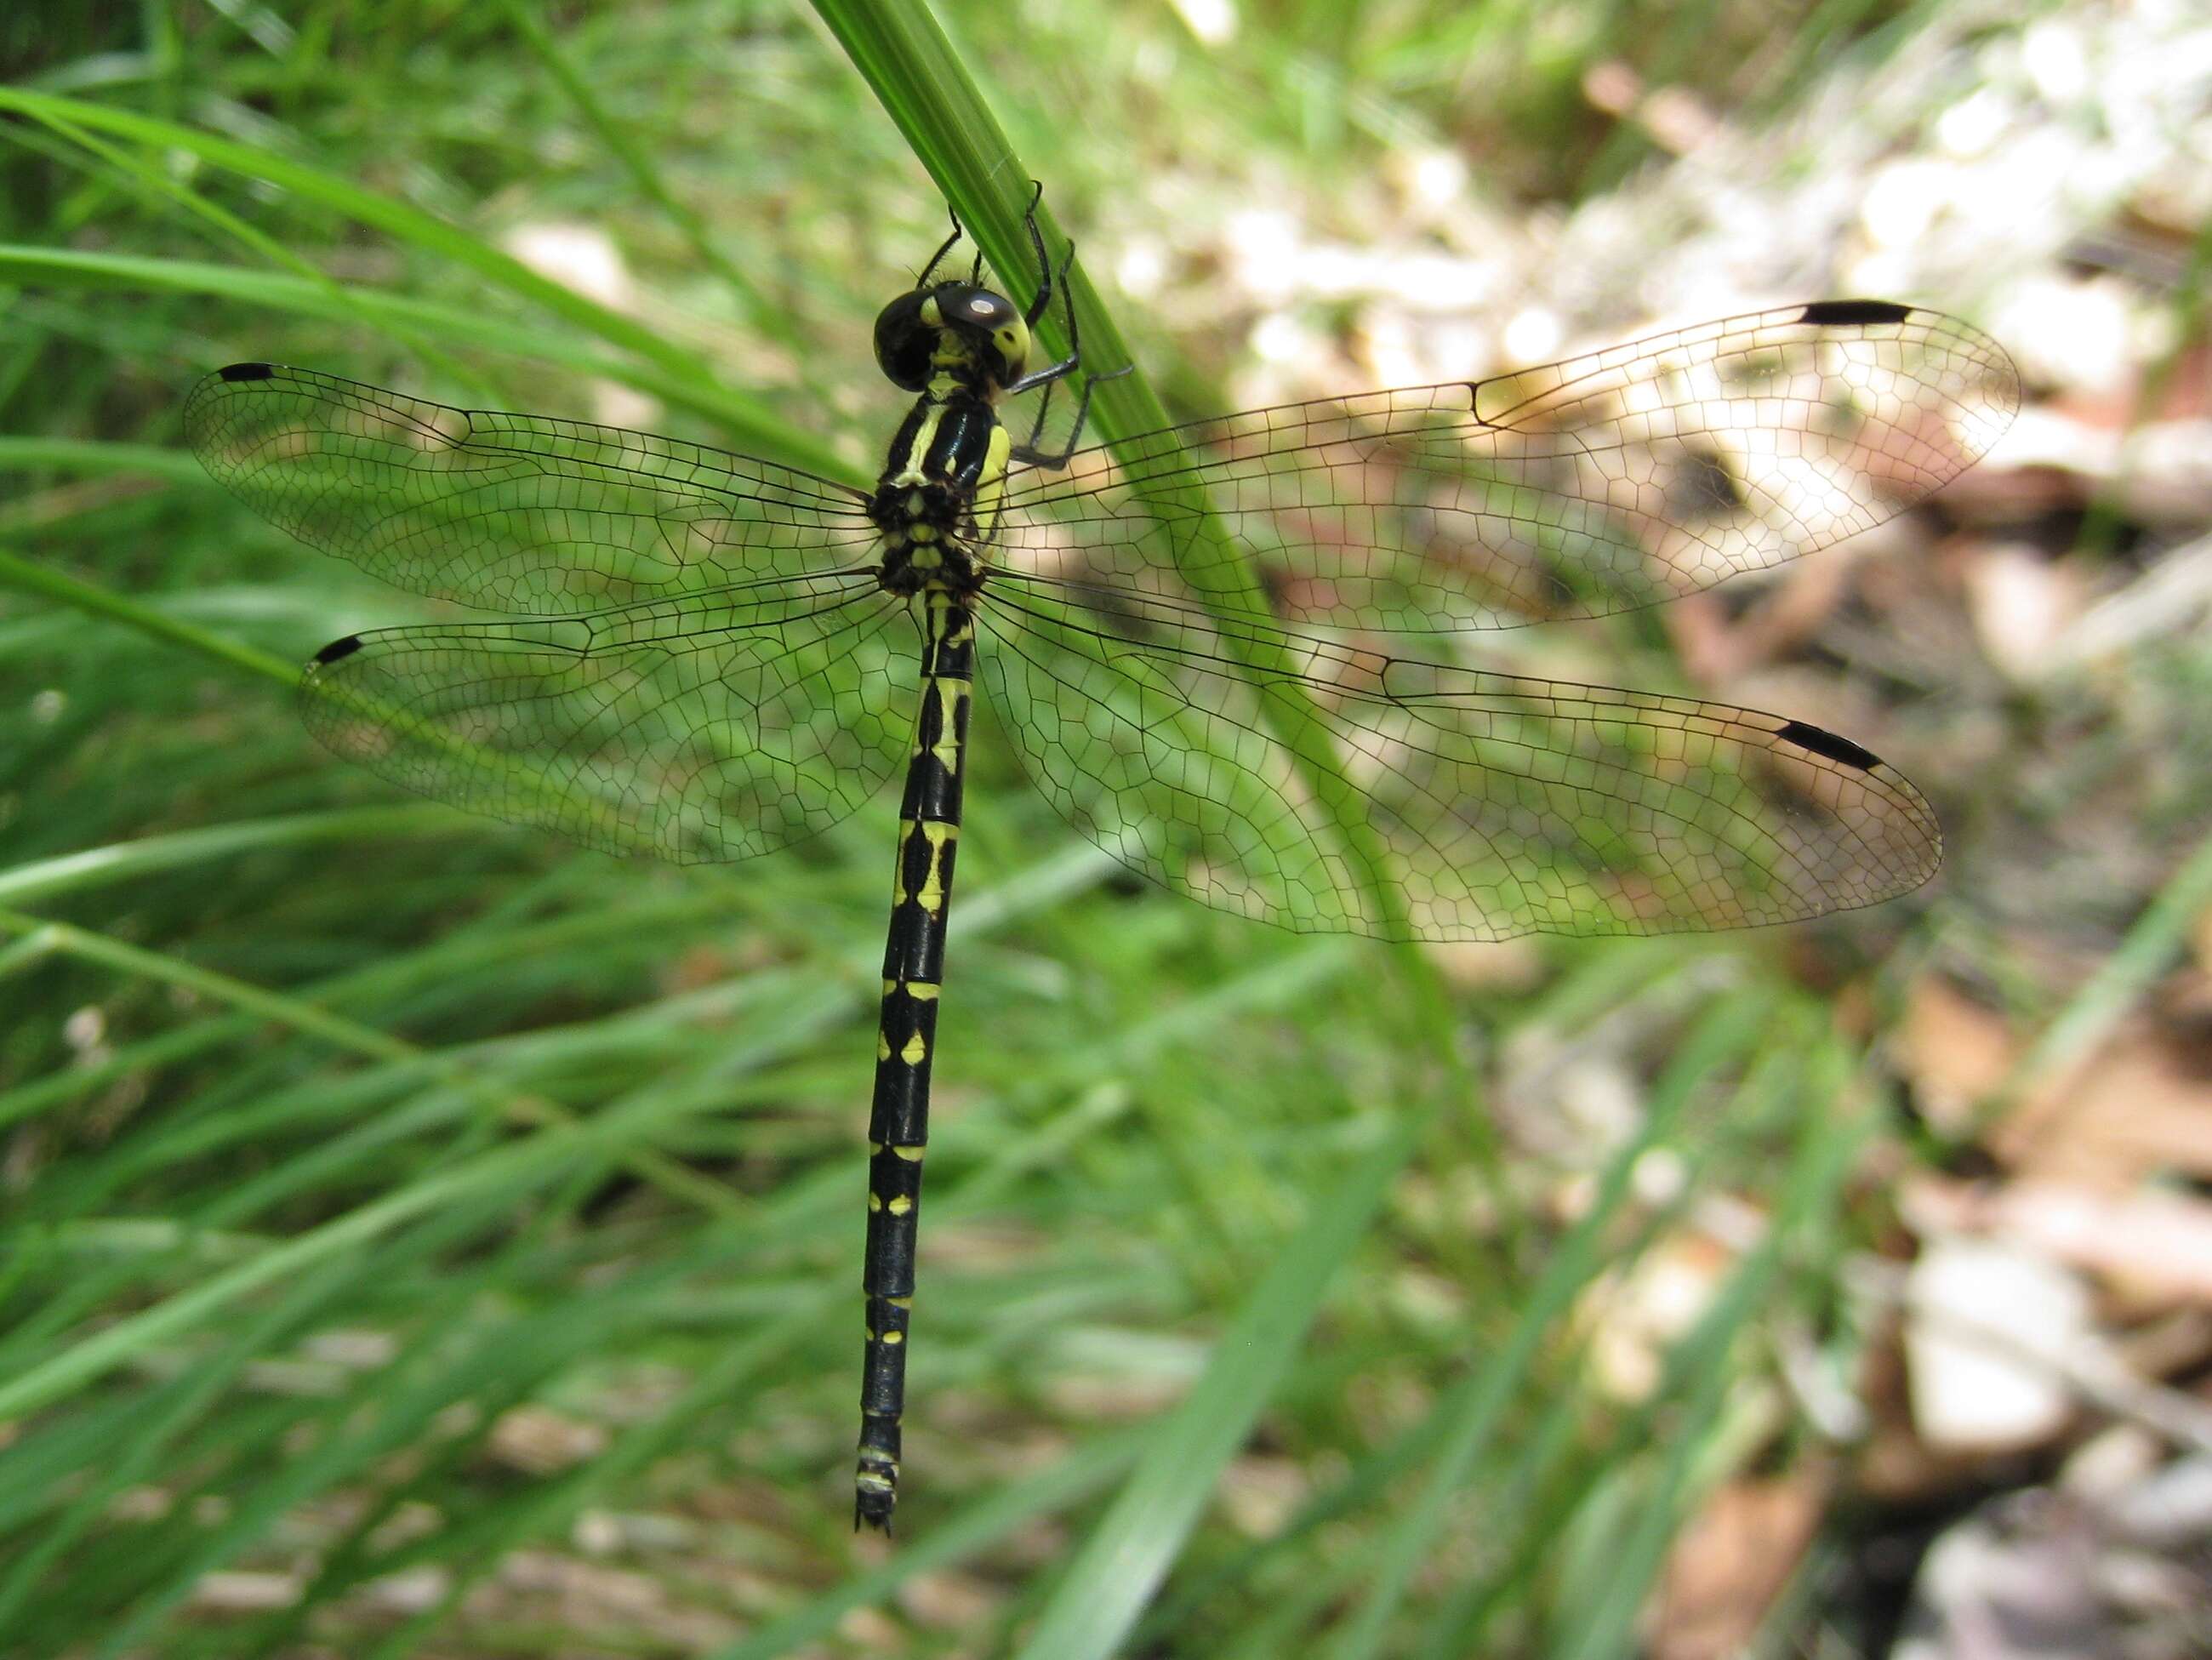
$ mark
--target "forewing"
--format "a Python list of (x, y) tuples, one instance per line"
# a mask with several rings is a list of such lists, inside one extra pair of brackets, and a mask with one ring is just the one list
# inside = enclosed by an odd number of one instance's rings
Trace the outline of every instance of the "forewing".
[(799, 841), (850, 814), (890, 775), (906, 749), (894, 689), (895, 654), (884, 625), (904, 608), (865, 577), (638, 604), (586, 617), (390, 629), (340, 639), (311, 663), (301, 688), (305, 720), (319, 740), (401, 787), (489, 816), (548, 830), (588, 847), (687, 863), (745, 858)]
[(520, 414), (460, 410), (319, 374), (277, 365), (240, 363), (204, 378), (184, 408), (187, 439), (211, 474), (263, 517), (318, 548), (409, 591), (520, 615), (557, 616), (765, 579), (812, 575), (852, 565), (872, 544), (863, 498), (843, 485), (770, 463), (652, 435)]
[[(1313, 401), (1186, 425), (1078, 455), (1063, 473), (1034, 470), (1010, 486), (997, 558), (1008, 568), (1042, 577), (1172, 597), (1244, 563), (1254, 569), (1278, 617), (1365, 630), (1441, 632), (1607, 613), (1660, 602), (1827, 545), (1885, 520), (1940, 488), (1987, 452), (2018, 409), (2018, 375), (2000, 346), (1957, 319), (1882, 301), (1830, 301), (1733, 318), (1493, 379)], [(1216, 510), (1210, 520), (1194, 507), (1189, 487), (1203, 486)]]
[[(1050, 587), (1013, 581), (989, 590), (982, 616), (995, 641), (981, 660), (987, 696), (1037, 784), (1080, 831), (1136, 872), (1216, 907), (1300, 931), (1347, 931), (1388, 938), (1493, 939), (1537, 931), (1594, 935), (1714, 929), (1792, 921), (1879, 902), (1918, 886), (1941, 862), (1940, 833), (1929, 805), (1902, 775), (1855, 745), (1811, 726), (1722, 704), (1440, 666), (1252, 627), (1242, 642), (1287, 652), (1297, 676), (1253, 674), (1229, 660), (1237, 642), (1164, 607), (1134, 603), (1106, 622)], [(1298, 766), (1285, 737), (1311, 709), (1328, 753), (1320, 776)], [(1362, 838), (1380, 848), (1396, 909), (1379, 908), (1359, 875)]]

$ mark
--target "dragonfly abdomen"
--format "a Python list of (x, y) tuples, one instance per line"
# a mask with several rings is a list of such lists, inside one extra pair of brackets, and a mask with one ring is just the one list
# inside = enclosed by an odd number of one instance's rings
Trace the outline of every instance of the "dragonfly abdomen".
[(915, 1289), (915, 1256), (945, 933), (958, 834), (973, 669), (972, 614), (958, 598), (938, 587), (926, 593), (921, 703), (902, 805), (890, 921), (884, 965), (877, 1067), (869, 1132), (870, 1158), (864, 1293), (866, 1307), (862, 1418), (855, 1479), (855, 1523), (888, 1530), (896, 1497), (907, 1338)]

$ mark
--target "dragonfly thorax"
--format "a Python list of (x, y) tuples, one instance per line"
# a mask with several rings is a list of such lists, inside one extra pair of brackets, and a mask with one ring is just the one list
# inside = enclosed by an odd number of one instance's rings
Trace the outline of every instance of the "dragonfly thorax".
[(1011, 443), (988, 398), (956, 388), (949, 392), (925, 392), (893, 438), (867, 512), (883, 538), (878, 580), (888, 591), (908, 595), (936, 587), (965, 598), (981, 587), (983, 572), (975, 550), (986, 539)]

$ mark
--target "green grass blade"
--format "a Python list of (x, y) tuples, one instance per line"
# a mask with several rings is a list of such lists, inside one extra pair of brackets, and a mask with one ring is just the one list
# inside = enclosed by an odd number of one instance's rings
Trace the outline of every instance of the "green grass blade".
[(1168, 1572), (1220, 1476), (1286, 1372), (1332, 1278), (1353, 1251), (1384, 1194), (1413, 1152), (1418, 1125), (1407, 1122), (1395, 1128), (1352, 1169), (1290, 1243), (1215, 1344), (1206, 1371), (1185, 1402), (1161, 1426), (1137, 1469), (1073, 1562), (1019, 1652), (1020, 1660), (1103, 1660), (1117, 1651)]
[(1589, 1584), (1568, 1588), (1565, 1629), (1551, 1651), (1563, 1660), (1614, 1660), (1636, 1652), (1636, 1620), (1675, 1533), (1687, 1517), (1700, 1485), (1700, 1466), (1729, 1394), (1741, 1375), (1732, 1358), (1741, 1332), (1755, 1319), (1785, 1268), (1790, 1245), (1826, 1225), (1850, 1177), (1856, 1156), (1879, 1126), (1877, 1115), (1836, 1110), (1835, 1104), (1849, 1096), (1851, 1063), (1832, 1037), (1816, 1039), (1796, 1072), (1800, 1135), (1764, 1235), (1741, 1259), (1695, 1326), (1671, 1349), (1657, 1399), (1674, 1403), (1660, 1465), (1623, 1531), (1591, 1566)]
[(248, 852), (356, 838), (366, 841), (416, 834), (449, 835), (471, 827), (471, 821), (454, 810), (433, 803), (412, 802), (401, 805), (309, 813), (241, 822), (146, 837), (28, 863), (0, 873), (0, 903), (21, 904), (167, 871), (185, 869)]
[(655, 204), (683, 234), (695, 257), (724, 283), (737, 301), (742, 319), (757, 325), (766, 324), (788, 341), (792, 332), (780, 309), (768, 302), (755, 285), (720, 253), (702, 218), (668, 188), (649, 155), (630, 138), (544, 26), (531, 0), (501, 0), (503, 10), (520, 37), (611, 153), (616, 156), (639, 192)]
[(99, 293), (117, 290), (210, 295), (249, 307), (338, 322), (366, 321), (380, 328), (561, 365), (583, 374), (624, 385), (716, 423), (731, 445), (773, 460), (860, 488), (872, 482), (872, 474), (850, 463), (830, 446), (782, 419), (763, 400), (713, 381), (676, 377), (632, 357), (580, 345), (562, 336), (501, 321), (465, 309), (360, 284), (349, 284), (340, 299), (322, 282), (240, 266), (118, 252), (0, 244), (0, 280)]
[(1629, 1200), (1631, 1182), (1639, 1159), (1673, 1134), (1678, 1116), (1696, 1088), (1753, 1046), (1771, 1013), (1769, 1000), (1753, 995), (1725, 1002), (1686, 1042), (1658, 1090), (1641, 1126), (1607, 1164), (1589, 1209), (1553, 1250), (1540, 1279), (1524, 1301), (1507, 1342), (1455, 1391), (1458, 1402), (1436, 1438), (1436, 1451), (1418, 1499), (1405, 1507), (1387, 1532), (1366, 1596), (1330, 1651), (1332, 1660), (1376, 1660), (1407, 1586), (1446, 1531), (1450, 1506), (1466, 1493), (1470, 1478), (1513, 1395), (1522, 1386), (1545, 1341), (1559, 1329), (1583, 1288), (1604, 1264), (1604, 1246)]
[(0, 584), (64, 603), (88, 614), (117, 622), (171, 644), (180, 645), (223, 665), (289, 686), (297, 682), (300, 666), (172, 616), (159, 608), (69, 576), (0, 548)]
[(708, 372), (697, 356), (664, 341), (651, 331), (573, 289), (540, 276), (521, 262), (421, 209), (355, 185), (319, 168), (207, 132), (103, 105), (0, 87), (0, 109), (116, 135), (155, 149), (180, 150), (216, 167), (283, 188), (460, 266), (573, 325), (644, 357), (678, 380), (704, 380)]
[(1091, 1439), (1042, 1472), (1007, 1485), (954, 1514), (933, 1523), (925, 1535), (902, 1541), (890, 1559), (848, 1578), (811, 1602), (712, 1656), (710, 1660), (776, 1660), (834, 1635), (841, 1620), (857, 1609), (882, 1603), (915, 1577), (957, 1566), (981, 1554), (988, 1547), (1018, 1535), (1105, 1486), (1136, 1459), (1148, 1436), (1141, 1430), (1126, 1430)]

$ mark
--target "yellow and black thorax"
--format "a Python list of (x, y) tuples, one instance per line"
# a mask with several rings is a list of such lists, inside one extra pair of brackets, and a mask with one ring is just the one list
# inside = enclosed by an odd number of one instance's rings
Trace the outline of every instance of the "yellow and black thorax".
[(882, 311), (875, 326), (875, 348), (879, 366), (892, 382), (920, 395), (894, 437), (867, 511), (884, 538), (879, 581), (887, 591), (908, 595), (935, 589), (964, 599), (979, 590), (985, 575), (978, 549), (991, 530), (1012, 442), (996, 410), (1004, 389), (1020, 380), (1031, 345), (1023, 313), (1006, 298), (973, 283), (952, 282), (902, 293)]

